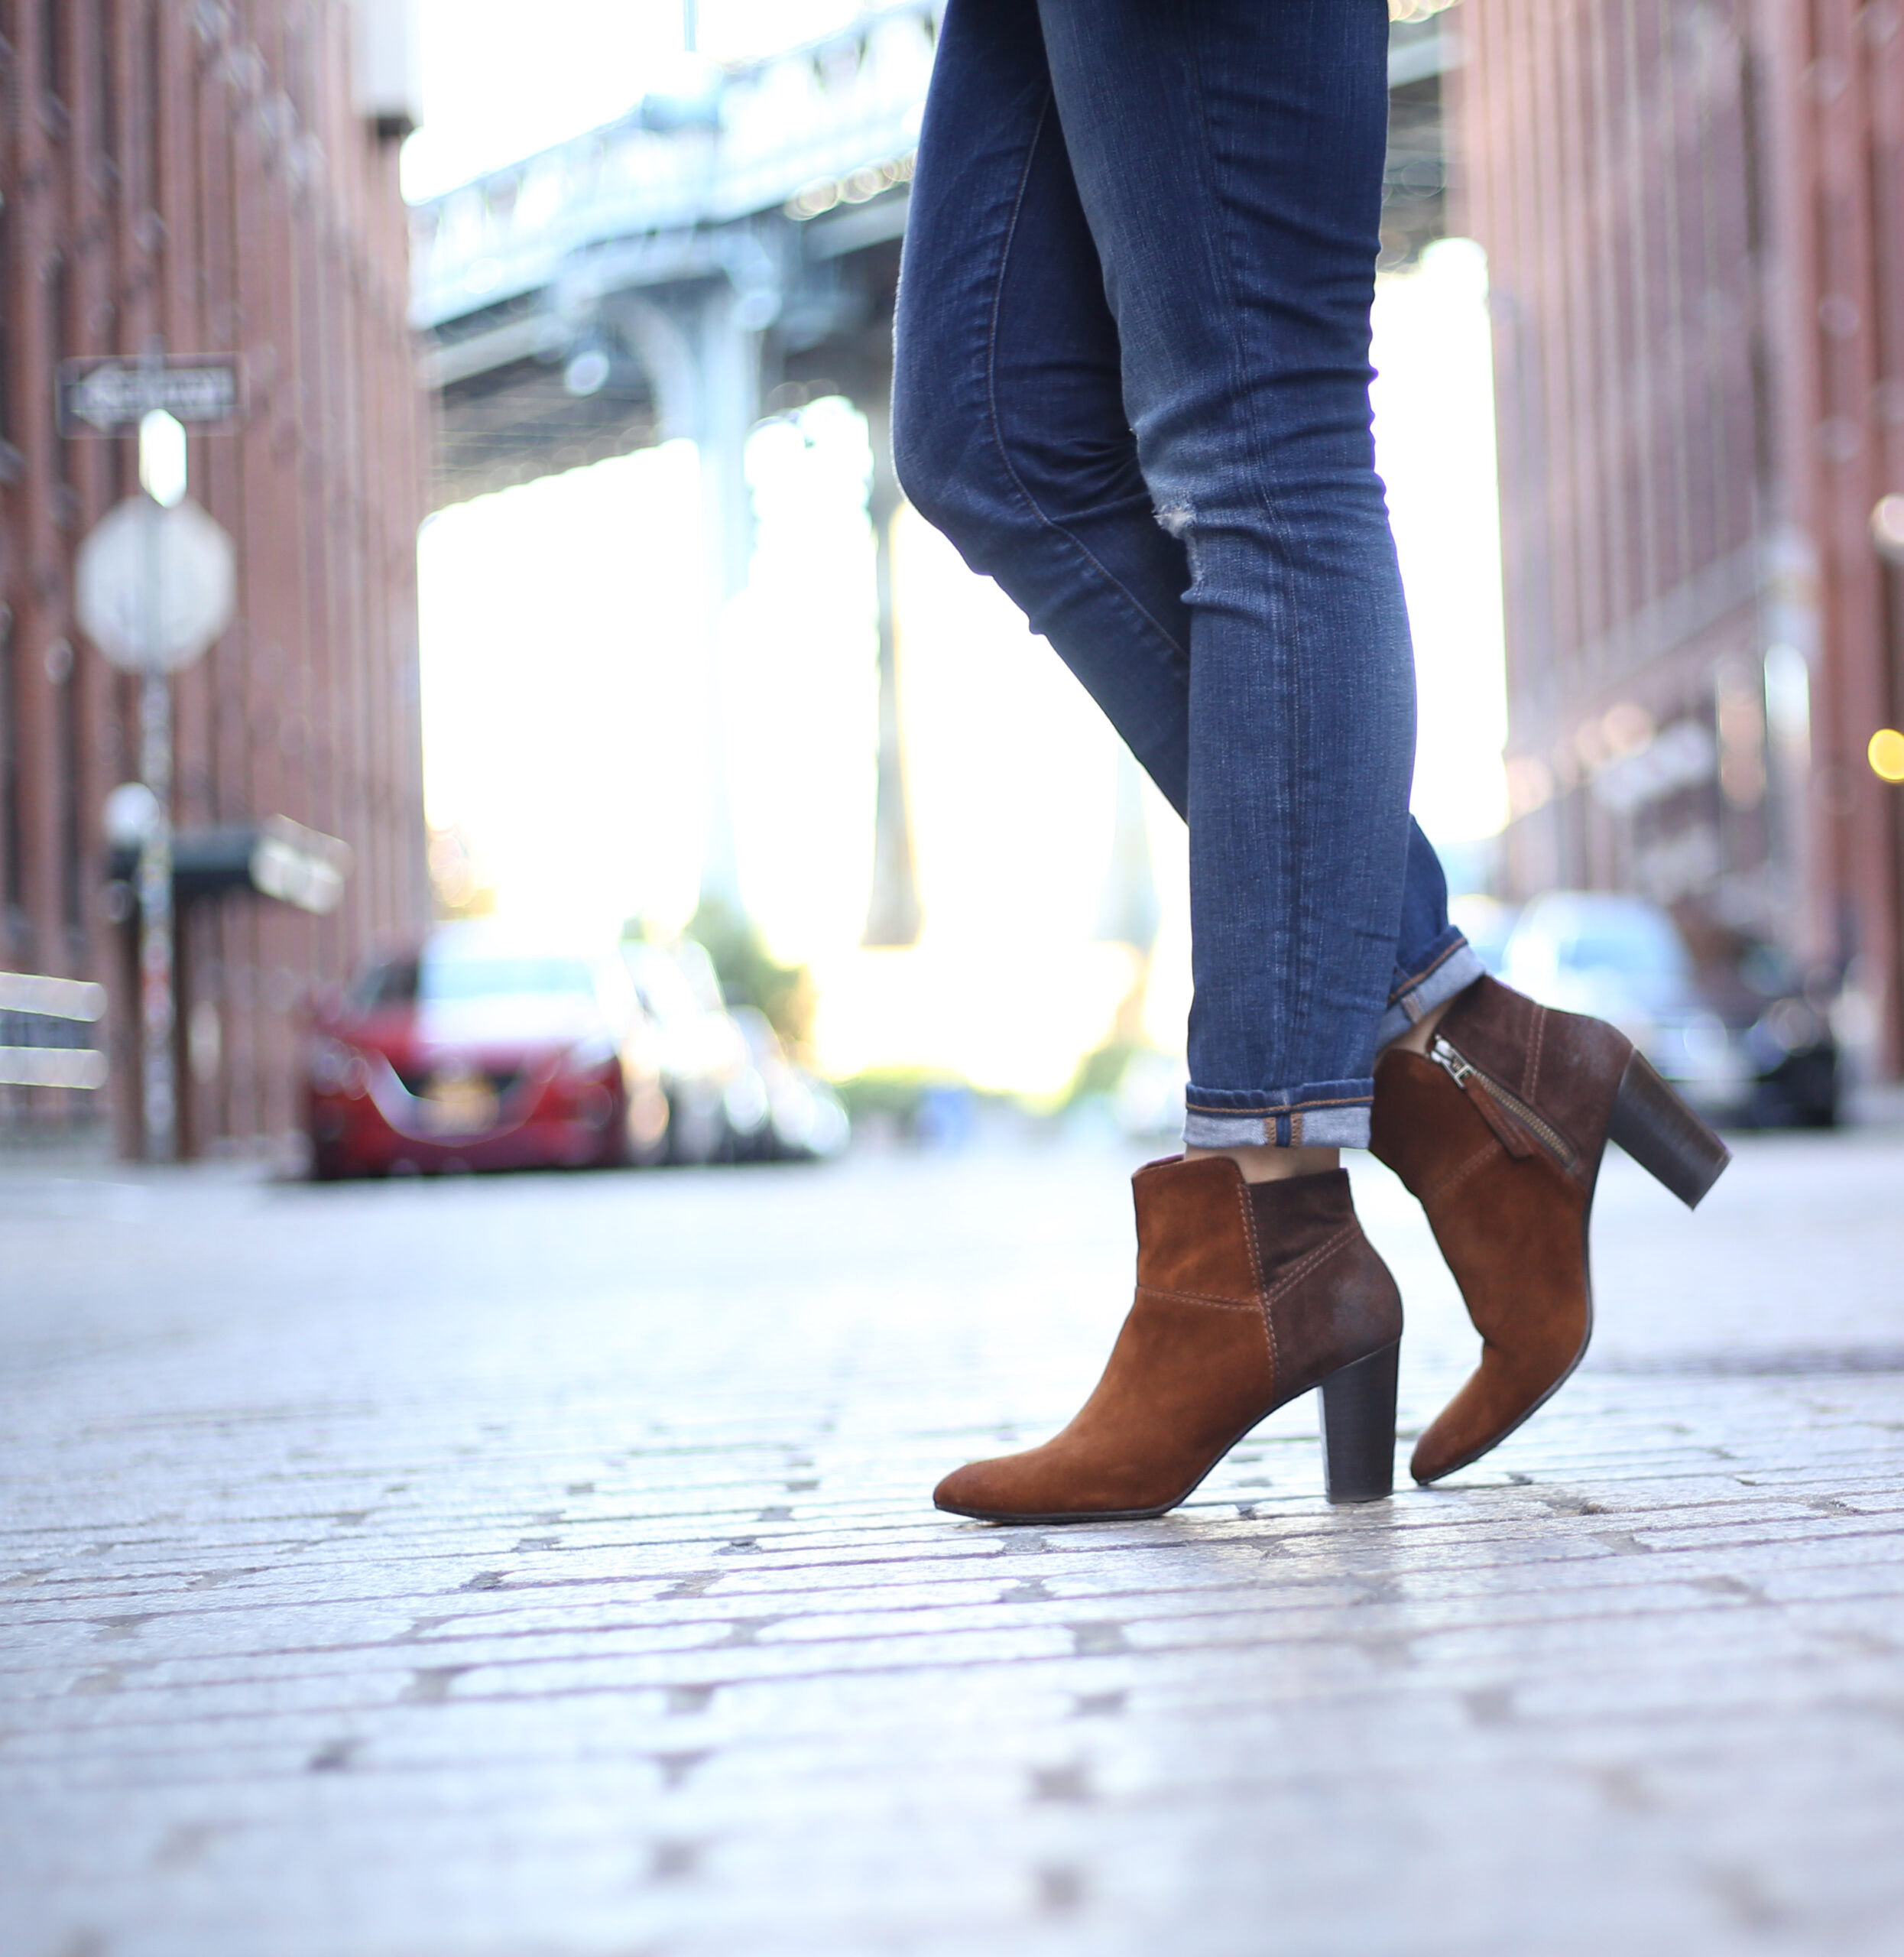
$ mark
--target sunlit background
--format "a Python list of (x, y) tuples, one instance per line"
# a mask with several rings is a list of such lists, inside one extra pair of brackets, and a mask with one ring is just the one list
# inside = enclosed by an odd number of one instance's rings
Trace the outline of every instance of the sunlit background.
[[(816, 1059), (832, 1074), (918, 1067), (1036, 1097), (1062, 1091), (1131, 989), (1134, 953), (1098, 938), (1117, 800), (1117, 743), (1091, 702), (1007, 600), (908, 509), (894, 539), (902, 715), (924, 927), (916, 947), (862, 950), (873, 840), (875, 633), (867, 424), (844, 401), (829, 400), (759, 428), (748, 451), (758, 531), (749, 586), (724, 618), (719, 675), (741, 881), (747, 906), (777, 959), (810, 967), (817, 989)], [(426, 787), (431, 823), (459, 832), (501, 912), (553, 914), (605, 930), (637, 916), (663, 930), (683, 924), (695, 907), (702, 846), (703, 709), (693, 563), (702, 551), (695, 449), (677, 441), (452, 506), (426, 524), (420, 553)], [(1462, 882), (1506, 816), (1500, 757), (1505, 722), (1486, 275), (1479, 248), (1448, 239), (1380, 284), (1376, 316), (1377, 437), (1409, 596), (1422, 692), (1415, 809)], [(427, 123), (405, 152), (406, 191), (423, 195), (619, 115), (680, 57), (679, 9), (566, 0), (546, 10), (552, 31), (526, 40), (500, 31), (508, 0), (430, 0), (423, 13)], [(1181, 825), (1146, 784), (1147, 829), (1161, 916), (1141, 1030), (1165, 1053), (1182, 1051), (1189, 982), (1185, 839)], [(851, 18), (851, 6), (745, 3), (706, 8), (701, 45), (715, 56), (764, 53)]]

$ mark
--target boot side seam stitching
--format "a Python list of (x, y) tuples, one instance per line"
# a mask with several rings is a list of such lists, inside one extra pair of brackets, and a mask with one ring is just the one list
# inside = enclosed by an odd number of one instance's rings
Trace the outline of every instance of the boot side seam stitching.
[(1258, 1312), (1264, 1329), (1270, 1363), (1272, 1390), (1280, 1380), (1281, 1371), (1276, 1328), (1263, 1280), (1263, 1264), (1252, 1206), (1247, 1186), (1239, 1181), (1236, 1193), (1250, 1251), (1256, 1288), (1254, 1307)]
[(1496, 1153), (1506, 1154), (1499, 1141), (1490, 1134), (1471, 1156), (1467, 1158), (1441, 1180), (1422, 1193), (1418, 1199), (1425, 1209), (1471, 1176)]
[(1271, 1290), (1264, 1293), (1265, 1309), (1280, 1297), (1302, 1279), (1309, 1275), (1361, 1234), (1358, 1224), (1352, 1220), (1335, 1235), (1289, 1267)]
[(1177, 1290), (1141, 1283), (1137, 1287), (1138, 1293), (1163, 1300), (1202, 1305), (1228, 1310), (1250, 1313), (1260, 1309), (1256, 1300), (1242, 1300), (1214, 1295)]
[(1528, 1062), (1526, 1092), (1530, 1103), (1534, 1102), (1537, 1095), (1547, 1011), (1543, 1006), (1537, 1006), (1535, 1016), (1534, 1037)]

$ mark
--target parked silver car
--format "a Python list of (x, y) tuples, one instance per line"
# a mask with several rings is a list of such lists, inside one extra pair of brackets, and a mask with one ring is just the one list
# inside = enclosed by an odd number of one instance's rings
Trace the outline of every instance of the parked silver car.
[(628, 941), (621, 949), (653, 1034), (668, 1109), (668, 1160), (684, 1163), (832, 1158), (844, 1150), (850, 1134), (846, 1110), (831, 1088), (790, 1059), (764, 1015), (750, 1008), (728, 1008), (711, 959), (704, 947), (689, 939), (667, 943)]
[(1725, 975), (1698, 974), (1679, 931), (1665, 909), (1640, 896), (1562, 890), (1536, 897), (1522, 910), (1503, 948), (1500, 975), (1506, 982), (1547, 1004), (1606, 1019), (1620, 1028), (1692, 1104), (1713, 1121), (1746, 1126), (1831, 1126), (1836, 1119), (1839, 1069), (1836, 1042), (1827, 1013), (1770, 947), (1758, 947)]

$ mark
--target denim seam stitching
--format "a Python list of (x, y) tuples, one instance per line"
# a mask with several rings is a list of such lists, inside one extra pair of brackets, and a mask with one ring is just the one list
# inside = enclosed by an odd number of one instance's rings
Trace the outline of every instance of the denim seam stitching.
[(1369, 1095), (1327, 1100), (1313, 1100), (1259, 1108), (1234, 1108), (1215, 1107), (1186, 1099), (1186, 1105), (1187, 1112), (1217, 1116), (1232, 1116), (1240, 1118), (1267, 1118), (1285, 1114), (1293, 1115), (1330, 1108), (1370, 1106), (1374, 1099), (1372, 1091)]
[(1469, 948), (1468, 941), (1463, 937), (1448, 947), (1425, 967), (1403, 980), (1390, 990), (1387, 1003), (1391, 1006), (1397, 1003), (1462, 949)]
[[(1293, 956), (1285, 956), (1283, 975), (1296, 999), (1296, 1011), (1288, 1016), (1295, 1027), (1307, 1025), (1309, 1004), (1299, 976), (1308, 970), (1309, 933), (1304, 921), (1303, 877), (1299, 864), (1286, 895), (1293, 899), (1282, 907), (1295, 940)], [(1284, 695), (1286, 724), (1292, 731), (1293, 773), (1299, 777), (1304, 745), (1301, 679), (1307, 646), (1302, 607), (1286, 622), (1288, 631), (1287, 683), (1274, 690)], [(1267, 524), (1285, 562), (1290, 557), (1289, 530), (1269, 488), (1271, 472), (1263, 449), (1257, 417), (1253, 409), (1245, 418), (1248, 443), (1255, 460), (1255, 487)], [(1208, 180), (1214, 193), (1219, 181), (1215, 139), (1210, 119), (1202, 52), (1193, 31), (1189, 36), (1189, 58), (1195, 73), (1195, 100)], [(1241, 318), (1234, 274), (1234, 248), (1227, 202), (1218, 195), (1211, 200), (1221, 219), (1223, 248), (1211, 255), (1226, 297), (1225, 316), (1232, 321)], [(1247, 368), (1233, 329), (1230, 339), (1230, 361), (1234, 398), (1246, 402), (1252, 398), (1244, 385)], [(1293, 797), (1286, 814), (1294, 813)]]
[(1203, 1143), (1193, 1145), (1229, 1147), (1244, 1145), (1275, 1147), (1273, 1121), (1259, 1112), (1186, 1108), (1186, 1138), (1188, 1135), (1188, 1116), (1198, 1115), (1228, 1123), (1250, 1125), (1250, 1138), (1247, 1144), (1240, 1142), (1234, 1133), (1226, 1128), (1221, 1143)]
[(1014, 466), (1003, 432), (996, 391), (996, 353), (1004, 284), (1019, 220), (1037, 148), (1050, 112), (1054, 92), (1049, 86), (1030, 142), (1000, 253), (986, 347), (986, 393), (991, 435), (1003, 467), (1015, 489), (1038, 521), (1069, 544), (1130, 608), (1179, 657), (1187, 661), (1190, 653), (1069, 528), (1051, 518), (1033, 497)]

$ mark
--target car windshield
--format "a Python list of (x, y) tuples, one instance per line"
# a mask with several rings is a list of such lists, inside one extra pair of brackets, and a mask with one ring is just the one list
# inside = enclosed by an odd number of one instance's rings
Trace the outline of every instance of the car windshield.
[(624, 956), (646, 1011), (664, 1026), (688, 1024), (701, 1018), (707, 1010), (690, 977), (670, 949), (635, 943), (624, 947)]
[(426, 956), (421, 965), (417, 994), (420, 1002), (433, 1004), (503, 997), (589, 996), (595, 991), (594, 972), (585, 959), (556, 956)]
[(370, 1012), (381, 1008), (406, 1007), (414, 1004), (417, 991), (419, 965), (417, 958), (400, 958), (371, 966), (360, 975), (347, 995), (347, 1005), (354, 1012)]
[(1513, 907), (1484, 896), (1470, 894), (1454, 897), (1448, 904), (1449, 921), (1461, 930), (1488, 972), (1499, 972), (1517, 914)]
[(1685, 954), (1672, 928), (1662, 920), (1637, 917), (1604, 923), (1599, 922), (1563, 937), (1557, 947), (1558, 962), (1562, 969), (1580, 972), (1607, 969), (1640, 977), (1677, 977), (1685, 969)]
[(1538, 902), (1528, 910), (1509, 943), (1510, 962), (1543, 965), (1550, 971), (1579, 975), (1610, 973), (1630, 982), (1673, 985), (1684, 982), (1690, 969), (1684, 944), (1669, 915), (1646, 903), (1616, 898), (1588, 901), (1570, 897)]

